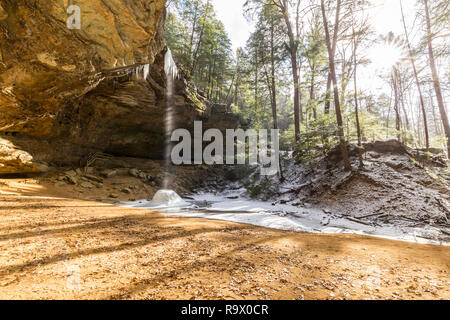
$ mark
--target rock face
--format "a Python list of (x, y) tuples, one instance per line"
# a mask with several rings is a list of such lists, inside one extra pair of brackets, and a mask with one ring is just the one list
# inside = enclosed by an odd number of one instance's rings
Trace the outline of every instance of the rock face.
[(33, 161), (33, 157), (25, 151), (16, 148), (10, 141), (0, 138), (0, 174), (21, 173), (33, 173), (44, 172), (48, 169), (47, 166), (36, 161)]
[[(167, 104), (165, 94), (166, 80), (164, 72), (164, 55), (166, 51), (164, 36), (164, 12), (165, 0), (77, 0), (76, 4), (81, 10), (81, 29), (68, 29), (66, 21), (72, 15), (66, 12), (71, 1), (61, 0), (45, 1), (23, 0), (0, 0), (0, 135), (10, 143), (8, 148), (23, 150), (32, 158), (29, 162), (41, 161), (57, 165), (73, 163), (94, 152), (102, 152), (114, 155), (138, 157), (158, 158), (162, 156), (164, 140), (164, 117)], [(189, 126), (199, 115), (200, 110), (190, 103), (183, 81), (178, 81), (175, 102), (176, 123), (177, 127)], [(22, 172), (21, 166), (9, 166), (11, 172)]]

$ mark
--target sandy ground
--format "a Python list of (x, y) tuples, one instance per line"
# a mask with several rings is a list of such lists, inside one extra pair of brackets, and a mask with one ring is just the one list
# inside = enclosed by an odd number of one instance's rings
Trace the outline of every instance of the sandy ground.
[[(32, 179), (0, 180), (0, 299), (450, 299), (450, 247), (420, 245), (352, 235), (316, 235), (277, 231), (225, 222), (164, 216), (158, 212), (121, 208), (107, 203), (79, 200), (92, 197), (88, 191), (81, 194), (54, 188), (52, 184), (39, 183)], [(102, 198), (98, 193), (93, 198)]]

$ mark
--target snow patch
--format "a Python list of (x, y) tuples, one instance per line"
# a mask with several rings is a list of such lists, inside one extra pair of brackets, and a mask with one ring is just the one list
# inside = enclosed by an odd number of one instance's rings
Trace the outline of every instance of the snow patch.
[(234, 222), (288, 231), (329, 234), (352, 234), (372, 236), (393, 240), (397, 240), (425, 244), (436, 244), (449, 246), (450, 243), (443, 240), (443, 235), (440, 230), (431, 226), (420, 228), (413, 228), (401, 225), (382, 225), (376, 225), (372, 226), (349, 220), (342, 216), (329, 214), (320, 209), (299, 207), (288, 204), (283, 204), (254, 200), (245, 199), (242, 197), (244, 190), (229, 191), (221, 194), (207, 193), (201, 193), (192, 196), (192, 200), (183, 200), (172, 191), (162, 190), (157, 193), (152, 201), (142, 201), (125, 203), (121, 205), (128, 207), (147, 209), (156, 209), (170, 216), (194, 217)]

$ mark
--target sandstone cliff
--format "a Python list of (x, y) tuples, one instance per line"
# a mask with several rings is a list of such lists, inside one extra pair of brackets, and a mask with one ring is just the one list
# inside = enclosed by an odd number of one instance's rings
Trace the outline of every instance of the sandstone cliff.
[[(40, 171), (42, 162), (54, 165), (65, 165), (75, 163), (90, 153), (103, 152), (114, 155), (155, 158), (161, 157), (164, 143), (164, 117), (166, 105), (165, 91), (164, 56), (166, 50), (164, 38), (164, 12), (165, 0), (86, 0), (68, 1), (0, 0), (0, 132), (2, 136), (0, 152), (0, 173), (31, 172)], [(176, 125), (188, 127), (202, 111), (188, 101), (184, 81), (178, 81), (175, 99)], [(81, 29), (70, 30), (65, 23), (70, 16), (66, 11), (70, 4), (77, 4), (81, 10)], [(143, 80), (145, 65), (149, 65), (149, 76)]]

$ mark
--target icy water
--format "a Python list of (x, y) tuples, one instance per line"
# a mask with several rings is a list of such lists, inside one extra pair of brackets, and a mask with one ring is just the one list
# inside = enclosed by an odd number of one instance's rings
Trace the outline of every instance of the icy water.
[(171, 190), (159, 190), (150, 202), (145, 204), (154, 209), (160, 208), (162, 209), (181, 208), (188, 207), (191, 205), (182, 199), (178, 194)]
[(178, 70), (170, 49), (168, 47), (165, 57), (165, 71), (167, 79), (166, 98), (166, 104), (165, 127), (165, 149), (164, 154), (165, 166), (165, 170), (166, 174), (163, 183), (164, 189), (168, 189), (171, 183), (169, 173), (168, 175), (170, 165), (171, 149), (171, 136), (174, 129), (174, 96), (173, 98), (175, 81), (178, 77)]
[(162, 190), (157, 193), (152, 201), (145, 200), (122, 203), (122, 206), (135, 208), (154, 209), (171, 216), (194, 217), (234, 222), (275, 229), (290, 231), (309, 233), (338, 234), (355, 234), (379, 237), (387, 239), (404, 241), (423, 244), (436, 244), (450, 246), (449, 238), (438, 229), (430, 226), (413, 228), (401, 224), (378, 226), (370, 226), (358, 223), (336, 215), (328, 214), (320, 209), (299, 207), (288, 204), (278, 204), (274, 205), (270, 202), (246, 199), (242, 195), (245, 190), (237, 190), (219, 194), (209, 193), (202, 193), (196, 194), (187, 199), (183, 199), (170, 190)]

